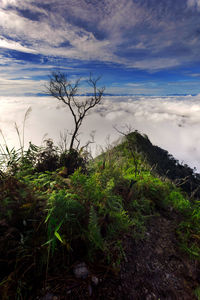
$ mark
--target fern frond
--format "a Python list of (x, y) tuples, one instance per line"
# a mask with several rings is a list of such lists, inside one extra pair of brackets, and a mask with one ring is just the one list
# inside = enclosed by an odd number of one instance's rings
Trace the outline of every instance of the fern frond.
[(93, 205), (90, 207), (89, 218), (88, 231), (89, 235), (89, 239), (96, 247), (97, 248), (103, 249), (103, 240), (100, 231), (100, 227), (98, 223), (98, 218), (96, 212)]

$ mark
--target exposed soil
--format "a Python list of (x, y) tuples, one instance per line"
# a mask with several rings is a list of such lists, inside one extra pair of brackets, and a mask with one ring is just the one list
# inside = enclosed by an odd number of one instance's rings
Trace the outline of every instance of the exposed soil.
[(190, 260), (178, 249), (175, 231), (176, 226), (173, 220), (170, 220), (163, 217), (155, 217), (150, 221), (146, 235), (147, 239), (136, 244), (131, 239), (127, 240), (127, 256), (128, 262), (123, 264), (121, 275), (121, 279), (122, 295), (120, 295), (121, 299), (157, 299), (181, 299), (183, 300), (196, 299), (194, 295), (194, 289), (200, 284), (200, 269), (196, 262)]
[[(91, 271), (92, 275), (86, 279), (72, 280), (71, 285), (66, 283), (65, 293), (62, 289), (62, 296), (56, 293), (52, 294), (50, 293), (41, 299), (45, 300), (62, 299), (107, 299), (158, 300), (186, 300), (197, 299), (194, 293), (195, 288), (200, 285), (200, 266), (199, 262), (189, 259), (178, 247), (178, 242), (176, 234), (177, 223), (180, 217), (174, 213), (170, 213), (170, 219), (166, 214), (153, 217), (148, 222), (146, 235), (144, 239), (137, 242), (130, 236), (126, 236), (124, 240), (126, 258), (121, 267), (119, 274), (115, 275), (107, 273)], [(92, 276), (98, 278), (98, 284), (96, 285), (91, 281)]]

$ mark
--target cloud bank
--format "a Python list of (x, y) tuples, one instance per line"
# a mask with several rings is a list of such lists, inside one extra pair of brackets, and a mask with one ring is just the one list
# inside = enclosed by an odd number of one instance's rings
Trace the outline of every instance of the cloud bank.
[[(113, 127), (114, 125), (123, 130), (125, 124), (131, 125), (133, 129), (136, 129), (148, 135), (153, 144), (157, 145), (167, 150), (181, 162), (186, 163), (193, 168), (195, 166), (200, 173), (200, 155), (199, 151), (200, 145), (200, 96), (170, 97), (126, 97), (128, 96), (120, 97), (105, 97), (103, 104), (97, 107), (85, 120), (81, 129), (83, 144), (88, 140), (90, 132), (96, 130), (95, 139), (97, 144), (106, 146), (106, 137), (110, 134), (110, 142), (117, 140), (119, 135)], [(3, 131), (9, 144), (18, 146), (17, 136), (14, 127), (14, 122), (21, 126), (26, 109), (31, 106), (32, 110), (31, 114), (27, 122), (25, 132), (26, 142), (31, 141), (37, 145), (41, 144), (43, 136), (47, 133), (54, 141), (58, 142), (60, 132), (73, 129), (73, 122), (70, 113), (64, 105), (55, 99), (43, 97), (41, 98), (16, 98), (6, 97), (0, 98), (1, 108), (0, 127)], [(95, 145), (92, 152), (95, 153)]]

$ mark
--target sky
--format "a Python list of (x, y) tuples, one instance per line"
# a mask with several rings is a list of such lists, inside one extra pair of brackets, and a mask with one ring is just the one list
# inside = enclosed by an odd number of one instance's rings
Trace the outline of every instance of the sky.
[(151, 0), (56, 0), (0, 0), (0, 95), (33, 95), (42, 93), (44, 84), (52, 70), (60, 70), (67, 73), (69, 78), (78, 77), (85, 79), (90, 72), (102, 77), (102, 85), (106, 85), (106, 92), (112, 94), (137, 94), (158, 96), (179, 94), (200, 94), (200, 26), (199, 22), (200, 12), (200, 0), (169, 0), (165, 1)]
[(58, 140), (59, 132), (73, 128), (73, 121), (67, 108), (56, 100), (46, 96), (46, 85), (53, 70), (64, 72), (70, 81), (74, 82), (77, 78), (81, 78), (79, 94), (84, 94), (88, 92), (87, 80), (91, 72), (95, 76), (102, 76), (98, 84), (105, 87), (105, 96), (103, 100), (103, 104), (95, 109), (94, 113), (89, 115), (82, 128), (83, 141), (87, 140), (90, 132), (96, 129), (96, 138), (97, 144), (106, 144), (106, 136), (110, 135), (112, 140), (119, 138), (113, 126), (117, 125), (123, 127), (125, 123), (148, 135), (153, 143), (166, 149), (181, 161), (200, 170), (200, 155), (197, 151), (200, 147), (200, 36), (200, 0), (170, 0), (164, 1), (150, 0), (19, 0), (0, 0), (0, 128), (5, 134), (10, 145), (16, 145), (17, 141), (14, 128), (14, 121), (21, 126), (24, 114), (29, 106), (33, 109), (27, 123), (26, 140), (33, 140), (36, 144), (41, 143), (43, 135), (47, 133), (52, 139)]

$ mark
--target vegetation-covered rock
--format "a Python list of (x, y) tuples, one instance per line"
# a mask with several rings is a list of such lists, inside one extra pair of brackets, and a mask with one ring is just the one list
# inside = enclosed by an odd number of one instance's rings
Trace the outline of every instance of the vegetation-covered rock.
[(144, 159), (146, 159), (155, 172), (157, 174), (161, 176), (169, 179), (176, 183), (176, 184), (181, 186), (181, 189), (189, 195), (193, 197), (200, 198), (200, 174), (197, 173), (186, 164), (183, 165), (170, 154), (165, 150), (157, 146), (152, 145), (152, 144), (146, 135), (142, 135), (136, 131), (135, 132), (128, 134), (127, 138), (130, 142), (132, 146), (137, 152), (142, 154)]

